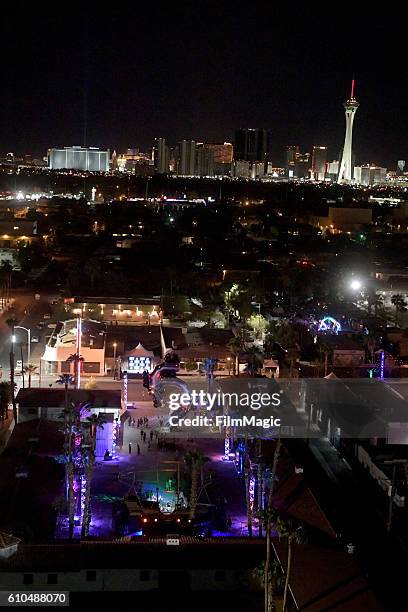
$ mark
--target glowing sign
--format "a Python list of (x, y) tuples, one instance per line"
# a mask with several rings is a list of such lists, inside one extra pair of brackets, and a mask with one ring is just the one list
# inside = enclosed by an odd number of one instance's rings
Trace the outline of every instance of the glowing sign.
[(384, 374), (385, 356), (385, 352), (382, 350), (380, 354), (380, 379), (383, 380), (384, 378)]
[(140, 357), (128, 356), (128, 372), (134, 373), (141, 374), (145, 371), (151, 372), (153, 368), (152, 369), (151, 357)]
[(230, 454), (230, 444), (229, 431), (226, 430), (229, 428), (226, 428), (225, 436), (224, 441), (224, 461), (229, 461), (230, 459), (229, 452)]
[(325, 317), (319, 321), (318, 332), (330, 332), (336, 334), (338, 334), (341, 330), (341, 325), (337, 320), (332, 317), (328, 316)]
[(249, 500), (251, 512), (251, 514), (254, 510), (255, 490), (255, 475), (252, 469), (251, 468), (249, 483)]
[(127, 409), (128, 395), (128, 381), (127, 372), (124, 372), (123, 377), (123, 399), (125, 408)]

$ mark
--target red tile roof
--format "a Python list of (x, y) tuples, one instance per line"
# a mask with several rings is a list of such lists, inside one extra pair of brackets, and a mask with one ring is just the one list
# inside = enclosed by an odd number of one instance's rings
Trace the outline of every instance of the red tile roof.
[[(343, 551), (315, 546), (293, 545), (292, 567), (290, 577), (290, 588), (296, 603), (296, 610), (304, 609), (308, 612), (318, 612), (331, 609), (341, 612), (381, 612), (382, 608), (370, 589), (366, 579), (357, 566), (352, 556)], [(272, 545), (282, 566), (286, 569), (287, 549), (287, 541), (274, 539)]]

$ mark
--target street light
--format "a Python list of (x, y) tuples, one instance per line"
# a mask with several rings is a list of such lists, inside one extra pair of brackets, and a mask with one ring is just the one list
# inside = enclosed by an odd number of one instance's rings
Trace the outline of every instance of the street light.
[[(16, 329), (21, 329), (27, 332), (28, 339), (27, 358), (27, 363), (31, 365), (31, 331), (30, 329), (23, 326), (17, 325), (13, 328)], [(14, 334), (12, 337), (12, 342), (15, 343), (16, 341), (16, 337)]]
[(358, 291), (362, 289), (362, 283), (361, 281), (357, 279), (353, 279), (350, 283), (350, 288), (354, 291)]

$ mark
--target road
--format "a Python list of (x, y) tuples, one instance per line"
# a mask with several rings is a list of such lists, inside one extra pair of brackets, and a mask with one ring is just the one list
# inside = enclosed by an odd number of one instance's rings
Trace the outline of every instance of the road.
[[(29, 328), (31, 331), (31, 336), (39, 339), (38, 343), (31, 342), (31, 362), (38, 366), (41, 355), (44, 349), (45, 341), (45, 337), (51, 332), (46, 325), (51, 322), (43, 319), (45, 313), (52, 313), (52, 307), (50, 303), (56, 296), (53, 294), (42, 294), (39, 301), (35, 300), (35, 295), (31, 292), (15, 292), (13, 295), (14, 302), (12, 307), (9, 311), (2, 314), (0, 318), (0, 362), (3, 372), (3, 379), (8, 380), (10, 371), (9, 365), (10, 347), (11, 338), (10, 329), (6, 322), (8, 318), (12, 317), (17, 319), (19, 325)], [(18, 329), (15, 332), (16, 337), (15, 352), (15, 361), (21, 359), (21, 351), (22, 349), (24, 362), (27, 363), (27, 334), (24, 330)], [(43, 330), (37, 329), (37, 325), (40, 321), (44, 322), (45, 326)], [(19, 384), (18, 376), (15, 383)]]

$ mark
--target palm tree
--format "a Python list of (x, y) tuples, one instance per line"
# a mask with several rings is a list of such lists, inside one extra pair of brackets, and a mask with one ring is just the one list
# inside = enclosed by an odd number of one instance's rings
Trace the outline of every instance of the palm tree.
[(229, 341), (227, 345), (229, 349), (234, 356), (234, 372), (236, 376), (239, 376), (239, 358), (241, 353), (245, 351), (245, 345), (246, 347), (245, 341), (243, 337), (243, 330), (241, 330), (240, 336), (235, 336)]
[(78, 353), (74, 353), (67, 358), (68, 363), (74, 362), (74, 370), (75, 382), (78, 389), (79, 387), (79, 378), (80, 366), (81, 362), (84, 362), (84, 358), (80, 355)]
[(298, 361), (300, 353), (298, 346), (292, 346), (294, 347), (290, 347), (287, 351), (287, 359), (289, 362), (289, 377), (291, 378), (293, 377), (294, 369), (295, 365)]
[(276, 510), (270, 506), (268, 506), (256, 514), (258, 519), (263, 524), (266, 534), (266, 555), (265, 562), (263, 565), (263, 576), (264, 598), (264, 612), (270, 612), (273, 608), (273, 599), (274, 595), (273, 590), (274, 583), (273, 576), (273, 563), (271, 563), (271, 539), (270, 534), (272, 525), (276, 523), (278, 514)]
[(69, 374), (61, 374), (57, 380), (57, 384), (63, 384), (65, 388), (64, 415), (65, 425), (65, 443), (66, 459), (65, 466), (66, 486), (68, 497), (69, 529), (69, 538), (73, 539), (74, 527), (75, 506), (74, 501), (74, 464), (73, 441), (73, 410), (69, 403), (68, 390), (69, 385), (74, 383), (74, 378)]
[(83, 514), (82, 518), (81, 537), (87, 537), (89, 533), (91, 521), (91, 484), (95, 462), (96, 435), (98, 428), (102, 428), (105, 421), (102, 415), (93, 414), (87, 418), (85, 422), (82, 423), (82, 429), (85, 435), (84, 436), (86, 443), (83, 447), (84, 452), (83, 459), (84, 466), (86, 469), (86, 476), (85, 474), (86, 483)]
[(269, 569), (267, 575), (265, 572), (265, 563), (262, 563), (260, 567), (255, 569), (253, 573), (254, 578), (258, 581), (261, 587), (264, 588), (265, 575), (268, 579), (267, 589), (264, 594), (269, 596), (267, 600), (265, 597), (265, 606), (264, 608), (265, 612), (272, 612), (273, 608), (273, 597), (275, 590), (282, 592), (283, 590), (285, 577), (282, 571), (282, 567), (276, 559), (270, 563)]
[(374, 308), (374, 316), (377, 316), (378, 312), (383, 306), (383, 299), (381, 295), (377, 293), (374, 288), (370, 287), (364, 294), (367, 300), (367, 310), (369, 315), (371, 315)]
[(264, 339), (265, 335), (269, 328), (269, 324), (267, 319), (260, 314), (252, 314), (247, 320), (247, 324), (249, 328), (253, 330), (253, 333), (256, 339)]
[(251, 315), (252, 311), (251, 298), (250, 300), (248, 288), (244, 289), (239, 284), (233, 284), (229, 290), (225, 291), (224, 296), (224, 303), (227, 311), (228, 323), (230, 318), (231, 312), (238, 312), (242, 323)]
[(272, 336), (274, 341), (278, 343), (285, 348), (289, 348), (293, 347), (297, 345), (299, 341), (299, 334), (297, 330), (292, 325), (287, 322), (272, 322), (270, 325), (270, 333)]
[(11, 285), (13, 269), (13, 266), (8, 261), (2, 265), (0, 270), (2, 278), (4, 279), (3, 287), (4, 291), (4, 298), (2, 298), (3, 303), (2, 305), (4, 308), (4, 299), (7, 305), (10, 298)]
[(230, 289), (225, 291), (224, 294), (224, 304), (226, 311), (227, 309), (228, 317), (228, 325), (231, 311), (233, 311), (235, 303), (235, 301), (240, 289), (238, 284), (233, 284)]
[[(258, 440), (258, 447), (257, 470), (257, 510), (258, 512), (262, 511), (263, 507), (263, 490), (264, 470), (264, 466), (261, 453), (261, 440)], [(262, 537), (262, 529), (263, 525), (261, 520), (258, 524), (258, 529), (259, 537)]]
[(3, 380), (0, 384), (0, 421), (4, 421), (7, 417), (8, 406), (10, 401), (11, 395), (11, 383)]
[(195, 518), (196, 508), (198, 500), (199, 488), (199, 476), (202, 471), (203, 465), (210, 459), (204, 456), (198, 449), (193, 449), (185, 453), (184, 458), (186, 464), (189, 468), (191, 481), (190, 498), (190, 511), (189, 516), (190, 520)]
[(303, 526), (290, 518), (284, 518), (280, 516), (275, 524), (281, 538), (282, 537), (286, 537), (288, 542), (288, 549), (286, 567), (286, 574), (283, 598), (282, 611), (286, 610), (287, 597), (292, 564), (293, 548), (293, 544), (300, 544), (305, 542), (305, 534)]
[(323, 339), (319, 337), (319, 350), (321, 359), (324, 355), (324, 376), (325, 378), (328, 374), (329, 356), (332, 355), (333, 351), (333, 346)]
[(68, 408), (69, 409), (64, 411), (65, 425), (65, 435), (66, 469), (66, 485), (68, 496), (68, 512), (69, 534), (69, 540), (73, 539), (74, 532), (75, 510), (74, 481), (74, 450), (73, 446), (74, 438), (74, 431), (72, 410)]
[[(267, 506), (258, 517), (264, 522), (267, 535), (270, 534), (270, 529), (273, 524), (280, 537), (287, 538), (288, 548), (286, 567), (286, 572), (284, 586), (282, 611), (286, 612), (287, 597), (293, 558), (293, 544), (300, 544), (306, 542), (306, 536), (303, 525), (290, 517), (285, 516), (271, 506)], [(270, 555), (270, 538), (267, 537), (267, 555), (264, 570), (265, 608), (265, 612), (272, 610), (273, 596), (273, 572), (271, 572)]]
[(79, 452), (76, 444), (77, 436), (81, 434), (81, 420), (85, 420), (89, 414), (90, 403), (82, 402), (84, 403), (71, 403), (67, 410), (64, 410), (64, 415), (66, 426), (66, 441), (65, 446), (67, 455), (66, 460), (67, 470), (68, 492), (69, 531), (69, 539), (73, 539), (74, 534), (75, 516), (75, 499), (74, 490), (75, 468), (78, 462), (78, 456)]
[(65, 409), (68, 410), (68, 387), (74, 383), (74, 377), (70, 374), (61, 374), (56, 381), (57, 385), (58, 384), (64, 385), (65, 389)]
[(241, 322), (244, 323), (252, 313), (252, 308), (251, 299), (249, 295), (248, 291), (241, 291), (238, 296), (236, 302), (236, 309), (239, 314)]
[(395, 324), (398, 325), (399, 319), (399, 313), (401, 313), (407, 310), (407, 303), (403, 296), (399, 294), (396, 294), (391, 297), (391, 302), (395, 307)]
[(375, 362), (375, 352), (379, 345), (380, 337), (376, 332), (370, 331), (368, 335), (364, 335), (364, 343), (369, 355), (369, 359), (370, 359), (372, 364), (376, 363)]
[(247, 370), (250, 376), (255, 376), (263, 366), (263, 355), (261, 349), (255, 346), (246, 348), (246, 352)]
[(300, 350), (300, 340), (298, 331), (290, 324), (286, 322), (282, 322), (278, 323), (274, 322), (270, 325), (270, 333), (274, 341), (286, 350), (286, 361), (289, 361), (290, 372), (288, 377), (292, 377), (294, 365), (298, 358)]
[(276, 478), (277, 469), (281, 448), (281, 439), (280, 434), (276, 442), (273, 460), (267, 507), (264, 509), (263, 518), (266, 534), (266, 554), (264, 578), (265, 610), (265, 612), (268, 612), (272, 609), (273, 597), (272, 583), (270, 575), (270, 568), (271, 564), (270, 559), (270, 549), (271, 525), (274, 517), (273, 512), (272, 502)]
[(246, 501), (247, 521), (247, 525), (248, 533), (249, 537), (252, 537), (252, 516), (253, 510), (251, 506), (250, 492), (251, 474), (251, 465), (249, 457), (248, 448), (248, 439), (246, 439), (245, 444), (244, 467), (245, 496)]
[(24, 366), (23, 371), (23, 372), (28, 374), (28, 388), (31, 388), (31, 385), (32, 375), (35, 374), (38, 368), (38, 367), (32, 364), (28, 364)]
[(208, 385), (208, 392), (211, 392), (211, 384), (214, 377), (214, 371), (218, 362), (218, 360), (214, 358), (208, 358), (204, 360), (204, 369), (206, 373)]
[(15, 372), (14, 353), (14, 343), (15, 327), (18, 323), (18, 320), (14, 317), (6, 319), (6, 323), (9, 327), (11, 332), (10, 353), (10, 375), (11, 395), (13, 410), (13, 414), (15, 423), (17, 423), (17, 410), (15, 398), (15, 387), (14, 376)]

